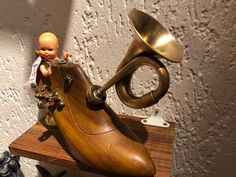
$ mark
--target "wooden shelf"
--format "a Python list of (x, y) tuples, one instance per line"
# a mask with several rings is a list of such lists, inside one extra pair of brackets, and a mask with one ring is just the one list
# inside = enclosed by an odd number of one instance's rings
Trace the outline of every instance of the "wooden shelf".
[[(96, 171), (96, 170), (91, 167), (86, 166), (79, 163), (74, 160), (67, 152), (60, 134), (57, 128), (49, 128), (45, 126), (39, 122), (32, 127), (13, 142), (10, 144), (9, 148), (12, 154), (29, 158), (45, 162), (67, 167), (72, 168), (79, 168), (83, 170)], [(148, 150), (155, 164), (157, 172), (155, 177), (170, 177), (170, 172), (172, 159), (175, 124), (171, 123), (169, 128), (164, 128), (149, 126), (145, 126), (139, 122), (140, 118), (128, 116), (120, 116), (124, 121), (135, 133), (140, 139)], [(105, 173), (97, 171), (98, 173)], [(105, 176), (109, 176), (107, 173)]]

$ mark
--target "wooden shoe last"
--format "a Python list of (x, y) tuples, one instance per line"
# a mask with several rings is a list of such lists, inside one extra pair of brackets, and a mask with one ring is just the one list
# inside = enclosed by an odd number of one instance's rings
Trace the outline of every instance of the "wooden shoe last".
[[(155, 173), (155, 166), (147, 150), (134, 134), (122, 121), (118, 116), (106, 103), (99, 108), (90, 106), (87, 101), (86, 96), (88, 90), (92, 84), (79, 65), (71, 64), (64, 64), (53, 68), (53, 74), (48, 78), (39, 77), (39, 86), (45, 85), (45, 84), (52, 88), (53, 91), (58, 93), (62, 99), (65, 106), (59, 110), (55, 107), (49, 109), (53, 112), (53, 116), (70, 152), (74, 158), (80, 161), (84, 161), (89, 164), (99, 169), (128, 176), (153, 176)], [(68, 85), (68, 77), (72, 80)]]

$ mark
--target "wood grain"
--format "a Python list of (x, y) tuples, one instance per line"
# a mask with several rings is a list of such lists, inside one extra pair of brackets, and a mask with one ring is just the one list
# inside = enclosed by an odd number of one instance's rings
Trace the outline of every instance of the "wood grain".
[[(130, 176), (137, 176), (141, 177), (146, 176), (153, 176), (156, 172), (154, 163), (152, 160), (150, 155), (142, 143), (138, 139), (134, 133), (124, 124), (110, 106), (106, 103), (98, 105), (94, 105), (87, 101), (87, 92), (91, 89), (92, 83), (79, 65), (68, 63), (67, 64), (57, 65), (52, 67), (53, 72), (48, 78), (37, 76), (39, 91), (38, 89), (37, 98), (44, 102), (50, 102), (48, 108), (53, 116), (54, 120), (63, 137), (64, 143), (68, 149), (68, 151), (77, 161), (81, 161), (88, 163), (97, 168), (108, 172)], [(68, 86), (66, 80), (69, 76), (72, 80), (72, 84)], [(50, 100), (59, 100), (64, 103), (64, 107), (61, 107), (58, 101), (51, 102)], [(56, 98), (53, 96), (57, 95)]]
[[(39, 122), (10, 144), (9, 149), (13, 154), (37, 160), (71, 168), (79, 168), (83, 170), (91, 171), (108, 176), (115, 176), (95, 169), (82, 163), (76, 161), (68, 154), (62, 138), (59, 132), (56, 128), (50, 128), (46, 126)], [(139, 138), (143, 143), (148, 150), (155, 164), (157, 173), (156, 173), (155, 177), (170, 177), (170, 172), (172, 159), (175, 124), (171, 123), (169, 128), (164, 128), (149, 126), (145, 126), (139, 122), (140, 118), (130, 116), (126, 116), (122, 115), (124, 116), (120, 116), (123, 120)]]

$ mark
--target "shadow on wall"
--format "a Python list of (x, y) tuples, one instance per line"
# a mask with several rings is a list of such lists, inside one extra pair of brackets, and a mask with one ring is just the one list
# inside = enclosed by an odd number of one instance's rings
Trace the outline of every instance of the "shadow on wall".
[[(37, 39), (40, 34), (46, 31), (50, 31), (54, 33), (58, 36), (59, 40), (59, 51), (58, 55), (61, 56), (61, 50), (63, 49), (65, 37), (67, 32), (70, 15), (71, 9), (72, 0), (19, 0), (10, 0), (1, 2), (0, 9), (0, 30), (4, 33), (6, 32), (18, 37), (20, 41), (21, 45), (28, 49), (25, 51), (31, 51), (31, 56), (32, 60), (28, 59), (27, 64), (31, 66), (34, 61), (35, 57), (35, 51), (37, 48)], [(28, 71), (26, 68), (24, 75), (29, 75), (30, 69)]]
[[(32, 64), (35, 58), (34, 52), (37, 47), (37, 38), (41, 33), (46, 31), (50, 31), (56, 34), (59, 38), (59, 46), (60, 44), (59, 52), (59, 56), (61, 54), (61, 50), (63, 47), (68, 25), (70, 15), (72, 0), (50, 0), (52, 1), (44, 0), (10, 0), (8, 1), (1, 2), (0, 10), (2, 17), (0, 14), (0, 20), (1, 24), (0, 27), (1, 31), (8, 31), (14, 35), (18, 35), (23, 38), (21, 38), (21, 42), (23, 46), (29, 46), (33, 48), (31, 48), (32, 54), (32, 59), (30, 64)], [(30, 44), (24, 44), (24, 36), (32, 40)], [(25, 74), (30, 73), (27, 70)]]

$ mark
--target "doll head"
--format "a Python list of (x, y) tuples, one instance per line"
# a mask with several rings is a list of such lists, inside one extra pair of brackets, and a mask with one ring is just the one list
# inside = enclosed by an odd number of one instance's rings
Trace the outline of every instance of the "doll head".
[(58, 40), (55, 34), (54, 34), (50, 32), (44, 32), (46, 33), (42, 33), (39, 37), (38, 40), (39, 50), (39, 54), (42, 58), (47, 59), (54, 59), (57, 55), (58, 44)]

